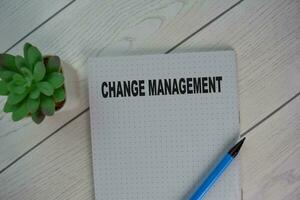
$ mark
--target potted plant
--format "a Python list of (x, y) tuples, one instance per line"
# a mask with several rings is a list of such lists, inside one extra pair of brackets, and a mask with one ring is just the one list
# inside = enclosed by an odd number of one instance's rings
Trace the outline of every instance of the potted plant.
[(13, 121), (18, 121), (26, 117), (31, 117), (34, 122), (38, 124), (42, 122), (46, 116), (51, 116), (58, 111), (65, 107), (66, 101), (66, 90), (68, 86), (65, 81), (65, 74), (59, 56), (42, 56), (41, 52), (34, 46), (28, 43), (24, 44), (24, 57), (18, 55), (14, 56), (6, 53), (0, 55), (0, 95), (7, 96), (7, 99), (3, 109), (4, 112), (9, 113), (11, 112)]

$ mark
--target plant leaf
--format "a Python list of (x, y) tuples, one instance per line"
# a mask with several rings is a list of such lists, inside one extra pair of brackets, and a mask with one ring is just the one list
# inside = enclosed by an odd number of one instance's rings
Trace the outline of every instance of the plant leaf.
[(8, 82), (12, 80), (13, 76), (15, 73), (16, 72), (12, 71), (0, 69), (0, 79), (5, 80), (3, 81)]
[(27, 68), (24, 67), (20, 69), (20, 70), (25, 77), (27, 76), (28, 77), (32, 78), (33, 76), (32, 72)]
[(36, 81), (40, 81), (44, 78), (46, 71), (46, 69), (44, 63), (40, 62), (37, 62), (34, 67), (33, 76), (33, 77)]
[(4, 68), (8, 70), (17, 72), (17, 70), (15, 62), (15, 57), (13, 55), (7, 54), (0, 54), (0, 68)]
[(20, 74), (17, 73), (13, 75), (13, 80), (16, 84), (17, 85), (25, 85), (26, 81)]
[(53, 95), (54, 90), (50, 83), (46, 82), (39, 82), (38, 84), (37, 82), (37, 86), (39, 90), (39, 91), (47, 96), (49, 96)]
[(35, 113), (38, 109), (40, 105), (40, 98), (35, 99), (27, 98), (27, 103), (26, 101), (27, 105), (27, 108), (30, 113)]
[(52, 97), (44, 96), (44, 94), (41, 98), (41, 102), (40, 104), (41, 110), (44, 114), (48, 116), (52, 116), (54, 114), (55, 110), (55, 103)]
[(8, 84), (8, 90), (12, 93), (21, 94), (25, 92), (26, 88), (26, 86), (24, 85), (17, 85), (15, 81), (14, 80), (12, 81)]
[(49, 76), (48, 74), (46, 80), (52, 85), (54, 89), (56, 89), (62, 86), (64, 82), (64, 76), (62, 74), (57, 72), (52, 72), (54, 73), (50, 73)]
[(42, 112), (38, 111), (34, 113), (32, 113), (32, 120), (37, 124), (39, 124), (44, 120), (45, 116)]
[(13, 112), (17, 107), (18, 106), (14, 105), (9, 104), (9, 103), (7, 100), (4, 106), (3, 111), (6, 113)]
[(13, 121), (18, 121), (22, 119), (27, 116), (29, 112), (28, 111), (26, 101), (24, 101), (17, 109), (13, 111), (12, 117)]
[(34, 67), (37, 62), (42, 62), (42, 55), (40, 51), (35, 47), (34, 46), (30, 46), (29, 48), (28, 46), (27, 57), (26, 59), (31, 69)]
[(11, 81), (8, 85), (7, 83), (7, 88), (11, 94), (12, 93), (14, 92), (14, 81)]
[(60, 58), (57, 56), (50, 56), (47, 65), (46, 63), (46, 67), (47, 73), (55, 72), (59, 72), (60, 67), (61, 65)]
[(30, 87), (32, 83), (33, 77), (32, 73), (31, 72), (28, 68), (23, 67), (23, 68), (20, 69), (20, 70), (24, 76), (25, 79), (27, 83), (27, 87), (28, 85)]
[(55, 100), (55, 102), (61, 102), (65, 100), (65, 91), (64, 87), (61, 87), (55, 90), (53, 95)]
[(16, 57), (15, 55), (15, 64), (17, 69), (19, 70), (23, 67), (26, 67), (26, 63), (24, 58), (21, 56), (17, 55)]
[(30, 98), (35, 99), (36, 99), (40, 96), (40, 92), (38, 88), (35, 86), (34, 86), (31, 91), (30, 94)]
[(17, 86), (14, 88), (14, 92), (17, 94), (21, 94), (25, 92), (26, 88), (27, 87), (21, 86)]
[(8, 87), (6, 82), (5, 82), (2, 80), (0, 80), (0, 95), (7, 95), (9, 92), (7, 87)]
[(20, 102), (27, 96), (28, 92), (28, 90), (26, 91), (25, 92), (21, 94), (11, 93), (9, 94), (7, 100), (9, 104), (14, 105)]
[(29, 49), (32, 45), (29, 43), (25, 43), (23, 49), (23, 53), (26, 60), (28, 57), (28, 51)]
[(12, 81), (11, 80), (7, 86), (8, 90), (11, 92), (19, 94), (24, 93), (26, 89), (26, 84), (24, 83), (26, 83), (24, 79), (22, 81), (22, 77), (19, 77), (18, 74), (15, 74)]
[(24, 56), (27, 68), (31, 71), (32, 71), (33, 67), (29, 64), (28, 59), (29, 61), (28, 56), (28, 51), (29, 49), (32, 45), (29, 43), (25, 43), (23, 49)]

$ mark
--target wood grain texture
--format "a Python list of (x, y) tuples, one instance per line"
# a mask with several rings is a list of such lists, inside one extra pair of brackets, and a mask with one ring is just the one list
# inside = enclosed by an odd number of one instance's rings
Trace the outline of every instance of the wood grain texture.
[(81, 118), (74, 121), (77, 126), (67, 126), (58, 133), (51, 137), (25, 157), (9, 168), (0, 175), (0, 199), (39, 200), (43, 199), (50, 200), (76, 200), (74, 199), (82, 200), (93, 199), (91, 159), (90, 134), (85, 130), (89, 130), (89, 112), (86, 112)]
[(300, 91), (300, 6), (300, 2), (295, 0), (271, 0), (269, 1), (245, 1), (218, 20), (182, 45), (174, 52), (181, 52), (198, 51), (202, 49), (226, 49), (231, 48), (235, 50), (237, 57), (241, 122), (241, 133), (250, 128)]
[(0, 3), (0, 52), (6, 51), (19, 40), (30, 32), (66, 5), (72, 1), (70, 0), (54, 0), (50, 1), (46, 0), (1, 0)]
[[(198, 0), (183, 1), (171, 0), (150, 0), (141, 2), (134, 0), (126, 1), (110, 0), (108, 1), (77, 1), (73, 3), (66, 9), (46, 24), (29, 36), (26, 40), (40, 47), (40, 49), (48, 54), (56, 54), (62, 57), (64, 61), (72, 65), (76, 69), (79, 76), (79, 96), (80, 106), (72, 112), (57, 114), (53, 117), (46, 120), (42, 125), (38, 126), (32, 123), (30, 119), (26, 119), (18, 123), (12, 123), (10, 115), (0, 113), (0, 171), (41, 141), (88, 107), (87, 82), (86, 72), (87, 58), (92, 57), (106, 55), (143, 54), (154, 49), (156, 53), (162, 53), (166, 51), (174, 45), (188, 36), (237, 2), (236, 0), (225, 1), (215, 0), (210, 1)], [(17, 53), (21, 51), (24, 41), (12, 49), (11, 53)], [(149, 47), (149, 40), (158, 42), (156, 46)], [(4, 98), (0, 98), (0, 108), (4, 103)], [(138, 52), (131, 49), (139, 49)], [(165, 39), (168, 34), (169, 39)]]
[[(37, 200), (41, 199), (54, 200), (64, 200), (68, 199), (77, 200), (86, 200), (93, 199), (93, 191), (91, 157), (90, 139), (89, 128), (89, 112), (85, 112), (71, 124), (68, 125), (59, 132), (51, 137), (0, 175), (0, 196), (2, 199), (19, 200), (24, 199)], [(300, 149), (300, 96), (285, 107), (275, 114), (268, 120), (249, 133), (241, 154), (244, 200), (295, 200), (299, 199), (300, 177), (300, 161), (299, 157)]]
[[(199, 33), (195, 39), (177, 50), (182, 52), (187, 51), (196, 51), (204, 49), (235, 48), (239, 67), (239, 82), (240, 90), (242, 130), (246, 130), (267, 115), (292, 96), (299, 92), (299, 14), (299, 3), (295, 1), (246, 1), (241, 4)], [(49, 138), (0, 175), (0, 198), (7, 199), (92, 199), (93, 195), (91, 173), (89, 113), (85, 112), (84, 114)], [(300, 148), (300, 123), (300, 101), (298, 97), (250, 132), (245, 146), (242, 153), (242, 171), (244, 194), (244, 199), (273, 200), (295, 200), (300, 198), (299, 158)], [(15, 129), (7, 135), (15, 135), (14, 140), (5, 140), (2, 144), (0, 138), (0, 151), (2, 154), (1, 144), (7, 148), (13, 148), (9, 145), (20, 145), (12, 155), (16, 155), (29, 147), (27, 139), (35, 140), (32, 144), (47, 135), (46, 130), (50, 130), (65, 117), (71, 117), (73, 113), (48, 120), (42, 127), (34, 127), (28, 122), (21, 125)], [(122, 42), (113, 45), (109, 45), (98, 55), (113, 54), (127, 54), (139, 52), (140, 47), (135, 47), (122, 51), (128, 47)], [(72, 63), (72, 54), (64, 53), (69, 56), (72, 64), (79, 67), (78, 63), (86, 63), (75, 59)], [(84, 70), (80, 71), (83, 83), (85, 84)], [(81, 90), (86, 89), (86, 85), (82, 85)], [(31, 134), (28, 138), (21, 134)], [(50, 50), (59, 49), (51, 46)], [(2, 155), (9, 154), (6, 150)], [(151, 48), (145, 52), (152, 52)], [(34, 133), (29, 133), (30, 129)]]
[(242, 151), (242, 166), (244, 199), (267, 200), (296, 200), (300, 199), (300, 126), (300, 96), (299, 96), (264, 123), (256, 128), (248, 134), (246, 144)]

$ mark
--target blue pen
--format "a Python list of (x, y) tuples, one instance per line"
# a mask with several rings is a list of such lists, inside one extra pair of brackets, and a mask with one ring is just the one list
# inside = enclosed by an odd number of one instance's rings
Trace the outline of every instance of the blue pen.
[(238, 142), (235, 146), (230, 149), (230, 150), (218, 164), (212, 171), (209, 175), (202, 183), (193, 194), (189, 199), (190, 200), (201, 200), (213, 185), (216, 181), (222, 174), (231, 163), (238, 154), (244, 142), (245, 138), (244, 138)]

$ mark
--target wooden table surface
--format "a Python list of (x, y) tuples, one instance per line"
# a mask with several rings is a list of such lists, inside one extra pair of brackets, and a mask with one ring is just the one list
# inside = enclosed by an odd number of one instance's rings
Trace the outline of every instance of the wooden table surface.
[[(232, 0), (149, 0), (142, 1), (134, 0), (51, 0), (0, 0), (0, 51), (19, 55), (25, 42), (30, 42), (37, 46), (45, 53), (58, 55), (66, 62), (74, 66), (79, 76), (79, 106), (74, 111), (55, 115), (37, 126), (29, 118), (16, 123), (11, 121), (11, 116), (0, 111), (0, 200), (38, 200), (94, 199), (91, 169), (91, 153), (86, 66), (89, 57), (187, 52), (233, 48), (237, 55), (241, 124), (241, 135), (248, 138), (241, 154), (243, 200), (300, 200), (300, 43), (300, 0), (246, 0), (242, 1)], [(4, 106), (5, 98), (0, 97), (0, 108)]]

